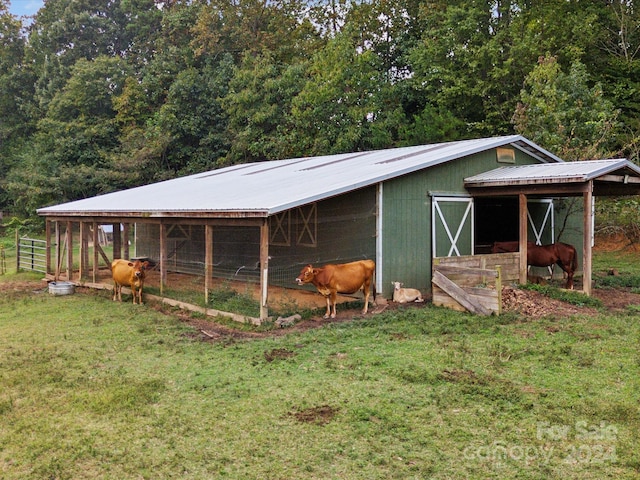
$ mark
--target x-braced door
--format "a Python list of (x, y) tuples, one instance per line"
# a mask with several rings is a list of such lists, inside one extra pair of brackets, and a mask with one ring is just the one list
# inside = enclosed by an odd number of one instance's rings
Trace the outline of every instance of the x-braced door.
[[(554, 206), (552, 199), (530, 199), (527, 206), (528, 224), (528, 238), (534, 241), (535, 244), (540, 245), (553, 243), (555, 240), (555, 229)], [(553, 266), (546, 267), (551, 275), (553, 273)]]
[(472, 197), (434, 196), (432, 200), (432, 257), (445, 257), (467, 255), (471, 255), (473, 251), (474, 214), (473, 201)]

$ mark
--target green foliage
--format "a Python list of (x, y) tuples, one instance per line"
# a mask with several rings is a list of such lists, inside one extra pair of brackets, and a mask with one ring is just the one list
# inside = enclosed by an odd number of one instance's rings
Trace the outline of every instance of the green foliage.
[(628, 197), (626, 198), (607, 198), (599, 199), (596, 203), (596, 229), (598, 233), (605, 236), (610, 235), (622, 234), (628, 239), (630, 243), (636, 243), (640, 242), (640, 201), (635, 197)]
[(638, 160), (640, 131), (638, 94), (640, 11), (630, 2), (429, 1), (393, 0), (383, 2), (223, 1), (169, 1), (159, 9), (155, 0), (52, 0), (45, 2), (29, 27), (8, 12), (6, 0), (0, 3), (0, 209), (34, 217), (36, 208), (236, 163), (364, 150), (509, 133), (515, 130), (568, 159), (613, 155)]
[(572, 160), (601, 158), (608, 155), (607, 140), (616, 127), (617, 115), (612, 103), (603, 96), (601, 85), (590, 87), (588, 74), (584, 65), (578, 62), (573, 63), (568, 74), (562, 72), (556, 58), (548, 56), (539, 60), (539, 65), (526, 77), (524, 89), (521, 94), (521, 101), (514, 116), (514, 120), (516, 131), (554, 152), (562, 158)]

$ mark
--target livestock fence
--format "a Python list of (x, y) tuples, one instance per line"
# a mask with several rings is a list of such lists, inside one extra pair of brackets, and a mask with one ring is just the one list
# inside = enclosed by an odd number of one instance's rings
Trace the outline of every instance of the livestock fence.
[(36, 239), (25, 237), (18, 237), (16, 243), (16, 263), (17, 271), (25, 270), (36, 271), (45, 274), (47, 273), (47, 245), (45, 240)]

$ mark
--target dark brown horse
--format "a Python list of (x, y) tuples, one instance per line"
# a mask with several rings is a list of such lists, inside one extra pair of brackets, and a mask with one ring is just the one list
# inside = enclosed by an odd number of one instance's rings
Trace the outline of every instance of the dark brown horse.
[[(527, 242), (527, 264), (532, 266), (541, 267), (545, 267), (557, 264), (567, 275), (566, 289), (573, 289), (573, 278), (577, 265), (577, 254), (576, 249), (572, 245), (559, 242), (547, 245), (537, 245), (532, 242)], [(491, 253), (514, 252), (519, 250), (519, 241), (506, 241), (504, 242), (494, 242)]]

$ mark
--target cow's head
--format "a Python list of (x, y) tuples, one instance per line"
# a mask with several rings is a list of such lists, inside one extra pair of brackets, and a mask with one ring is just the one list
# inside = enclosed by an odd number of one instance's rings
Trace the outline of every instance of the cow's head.
[(129, 262), (128, 265), (133, 268), (134, 275), (138, 278), (144, 278), (145, 274), (145, 270), (149, 263), (148, 261), (142, 262), (141, 263), (138, 259), (134, 262)]
[(403, 283), (399, 282), (392, 282), (393, 287), (394, 285), (394, 290), (399, 290), (403, 285)]
[(311, 264), (304, 266), (299, 275), (295, 280), (298, 285), (301, 285), (312, 282), (315, 274), (314, 269)]

